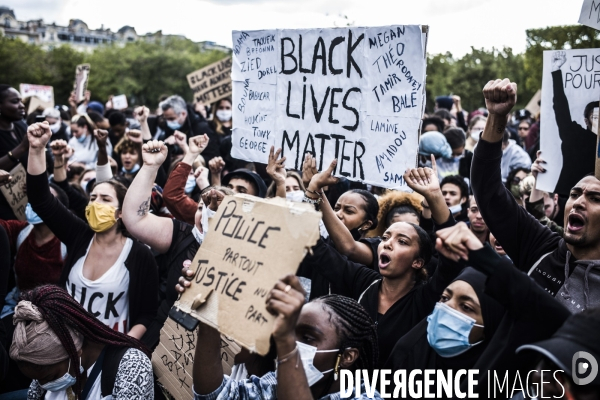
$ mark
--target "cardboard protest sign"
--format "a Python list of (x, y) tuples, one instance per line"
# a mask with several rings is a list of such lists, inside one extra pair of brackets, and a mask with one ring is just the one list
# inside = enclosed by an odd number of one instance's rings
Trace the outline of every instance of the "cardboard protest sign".
[(24, 221), (26, 220), (25, 213), (25, 209), (28, 202), (27, 194), (25, 189), (26, 181), (26, 171), (22, 164), (19, 164), (10, 171), (12, 178), (10, 182), (4, 185), (0, 186), (0, 190), (8, 202), (14, 213), (18, 219)]
[(30, 113), (39, 107), (46, 108), (54, 107), (55, 103), (54, 104), (53, 87), (51, 86), (38, 85), (26, 84), (20, 84), (20, 91), (22, 99), (24, 100), (29, 98), (29, 104), (28, 108), (27, 113)]
[(280, 198), (264, 200), (255, 196), (225, 196), (216, 214), (210, 221), (209, 229), (191, 267), (195, 272), (191, 286), (174, 305), (179, 309), (212, 326), (244, 347), (263, 355), (269, 351), (269, 340), (275, 318), (267, 312), (265, 302), (266, 296), (278, 280), (288, 274), (294, 274), (307, 251), (318, 240), (320, 215), (313, 207), (303, 203), (292, 203)]
[(540, 147), (542, 151), (542, 157), (548, 162), (544, 166), (547, 172), (538, 175), (537, 188), (544, 191), (567, 195), (575, 184), (586, 175), (595, 172), (596, 147), (598, 127), (597, 117), (593, 115), (598, 108), (598, 94), (600, 90), (600, 74), (596, 71), (600, 70), (600, 49), (578, 49), (559, 51), (545, 51), (542, 84)]
[[(192, 391), (192, 371), (198, 334), (197, 330), (193, 331), (188, 331), (169, 318), (161, 330), (160, 343), (153, 353), (152, 359), (153, 369), (159, 381), (174, 398), (180, 400), (190, 400), (194, 398)], [(221, 356), (224, 374), (230, 375), (235, 356), (240, 350), (240, 345), (222, 335), (221, 340)]]
[(579, 20), (578, 23), (591, 27), (595, 29), (600, 30), (600, 0), (584, 0)]
[(526, 106), (525, 109), (531, 113), (531, 115), (535, 117), (540, 111), (541, 94), (541, 90), (538, 90), (531, 99)]
[(231, 72), (232, 60), (230, 56), (226, 58), (187, 75), (187, 79), (191, 89), (194, 91), (194, 102), (202, 102), (208, 104), (213, 103), (223, 98), (230, 97), (232, 93), (231, 82)]
[(267, 163), (270, 146), (281, 147), (287, 159), (286, 168), (300, 169), (305, 153), (310, 152), (316, 158), (319, 171), (326, 168), (335, 157), (339, 161), (334, 175), (385, 187), (398, 188), (404, 185), (402, 175), (407, 168), (416, 166), (420, 124), (424, 109), (426, 62), (425, 51), (427, 35), (425, 27), (414, 26), (359, 27), (326, 29), (245, 31), (233, 31), (233, 64), (232, 69), (233, 91), (233, 157), (249, 161)]
[(123, 110), (127, 108), (128, 106), (126, 95), (122, 94), (123, 95), (114, 96), (112, 99), (112, 104), (114, 109), (117, 110)]
[(82, 65), (77, 65), (76, 70), (76, 74), (75, 79), (74, 88), (76, 99), (78, 103), (85, 99), (85, 91), (87, 90), (87, 86), (89, 79), (90, 68), (90, 64), (80, 64)]

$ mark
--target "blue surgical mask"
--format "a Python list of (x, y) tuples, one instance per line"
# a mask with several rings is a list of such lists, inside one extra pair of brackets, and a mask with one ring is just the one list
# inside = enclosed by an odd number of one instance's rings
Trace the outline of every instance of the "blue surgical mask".
[[(42, 389), (51, 392), (59, 392), (67, 389), (72, 386), (76, 383), (76, 378), (69, 374), (70, 365), (71, 361), (69, 361), (69, 366), (66, 373), (61, 377), (53, 381), (48, 382), (44, 385), (40, 385)], [(83, 372), (84, 370), (80, 365), (80, 371)]]
[(43, 223), (43, 221), (32, 208), (30, 204), (28, 202), (25, 209), (25, 214), (27, 222), (30, 224), (35, 225)]
[(136, 163), (132, 169), (130, 170), (125, 169), (125, 167), (122, 167), (122, 172), (126, 174), (133, 174), (137, 172), (140, 168), (139, 164)]
[(427, 317), (427, 339), (430, 345), (436, 352), (440, 356), (446, 358), (457, 356), (465, 352), (475, 345), (481, 343), (481, 341), (474, 344), (469, 344), (469, 336), (473, 326), (478, 326), (482, 328), (484, 326), (476, 324), (474, 319), (453, 309), (444, 303), (437, 302), (435, 306), (433, 313)]
[(77, 137), (77, 141), (80, 143), (81, 143), (85, 142), (86, 138), (86, 135), (85, 134), (79, 137)]
[(177, 130), (181, 128), (181, 124), (176, 121), (172, 121), (168, 120), (166, 122), (168, 127), (173, 130)]
[(189, 175), (186, 182), (184, 191), (185, 191), (186, 194), (188, 194), (192, 192), (196, 186), (196, 179), (194, 175)]

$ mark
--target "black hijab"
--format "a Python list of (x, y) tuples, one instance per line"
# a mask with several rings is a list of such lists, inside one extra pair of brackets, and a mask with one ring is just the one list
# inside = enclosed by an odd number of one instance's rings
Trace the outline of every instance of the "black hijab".
[(484, 330), (484, 340), (458, 356), (446, 358), (439, 356), (429, 344), (427, 337), (427, 319), (423, 320), (397, 342), (385, 367), (394, 370), (403, 369), (409, 371), (416, 369), (434, 369), (449, 370), (469, 369), (473, 367), (487, 346), (497, 329), (504, 314), (504, 308), (495, 300), (484, 293), (486, 276), (470, 267), (466, 267), (453, 282), (459, 280), (468, 283), (474, 290), (478, 297), (481, 308)]

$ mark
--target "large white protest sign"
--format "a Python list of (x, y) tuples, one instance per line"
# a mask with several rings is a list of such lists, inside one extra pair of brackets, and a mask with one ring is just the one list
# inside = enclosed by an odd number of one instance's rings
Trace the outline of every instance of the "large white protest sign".
[(584, 25), (600, 30), (600, 0), (584, 0), (579, 20), (578, 22)]
[(421, 25), (380, 27), (291, 30), (233, 31), (233, 140), (232, 157), (267, 164), (270, 146), (282, 147), (287, 169), (301, 169), (304, 154), (310, 153), (316, 158), (318, 170), (325, 169), (334, 158), (339, 159), (335, 175), (384, 187), (397, 188), (404, 185), (402, 175), (407, 168), (416, 166), (420, 124), (425, 102), (424, 92), (426, 67), (425, 50), (426, 36)]
[(541, 119), (541, 145), (542, 157), (548, 162), (544, 166), (547, 172), (538, 176), (537, 187), (542, 190), (567, 195), (575, 184), (586, 175), (594, 172), (598, 126), (598, 101), (600, 89), (600, 49), (579, 49), (560, 51), (545, 51), (542, 84)]

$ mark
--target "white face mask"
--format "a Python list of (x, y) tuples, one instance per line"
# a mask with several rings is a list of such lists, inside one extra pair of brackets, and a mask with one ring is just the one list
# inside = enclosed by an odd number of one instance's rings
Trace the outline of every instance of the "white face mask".
[(59, 119), (57, 122), (51, 125), (50, 124), (50, 128), (53, 134), (59, 131), (61, 127), (61, 122)]
[(184, 190), (185, 193), (188, 194), (192, 192), (196, 186), (196, 179), (194, 175), (189, 175), (186, 182)]
[(297, 190), (299, 191), (295, 191), (287, 192), (286, 195), (287, 200), (294, 202), (302, 202), (304, 197), (304, 192), (301, 190)]
[(472, 132), (471, 130), (470, 137), (476, 142), (478, 142), (480, 138), (482, 131), (483, 130), (473, 130)]
[(339, 352), (339, 349), (325, 350), (317, 350), (317, 348), (297, 341), (296, 343), (298, 348), (299, 353), (307, 379), (309, 387), (313, 385), (319, 381), (323, 378), (325, 373), (333, 372), (333, 368), (325, 371), (320, 371), (313, 365), (314, 359), (316, 353), (322, 353)]
[[(48, 382), (43, 385), (40, 385), (41, 388), (49, 392), (59, 392), (67, 389), (72, 386), (76, 383), (76, 378), (69, 374), (71, 360), (69, 360), (69, 365), (66, 373), (61, 377), (53, 381)], [(83, 373), (85, 371), (81, 364), (81, 357), (80, 359), (80, 373)]]
[(452, 214), (456, 214), (461, 212), (462, 210), (462, 205), (460, 204), (457, 205), (449, 207), (450, 210)]
[(231, 120), (232, 118), (232, 110), (217, 110), (216, 113), (216, 117), (222, 122), (227, 122)]

